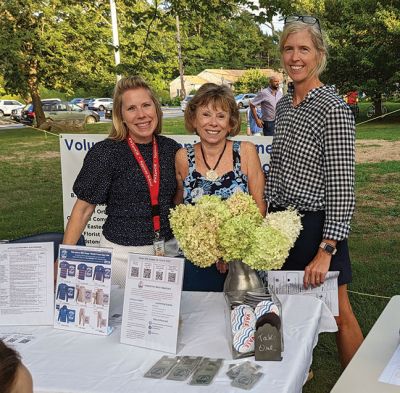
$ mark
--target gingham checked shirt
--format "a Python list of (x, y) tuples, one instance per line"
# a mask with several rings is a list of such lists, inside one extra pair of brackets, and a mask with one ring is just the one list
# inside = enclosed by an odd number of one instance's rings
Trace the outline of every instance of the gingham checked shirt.
[(310, 91), (302, 102), (297, 106), (293, 107), (293, 87), (291, 84), (287, 94), (278, 102), (275, 132), (272, 146), (271, 165), (266, 184), (266, 199), (274, 207), (287, 207), (292, 206), (301, 211), (314, 211), (325, 210), (325, 220), (322, 237), (327, 239), (342, 240), (348, 236), (350, 228), (350, 222), (355, 206), (354, 183), (355, 151), (355, 129), (354, 118), (349, 108), (340, 97), (336, 95), (333, 88), (329, 86), (321, 86)]

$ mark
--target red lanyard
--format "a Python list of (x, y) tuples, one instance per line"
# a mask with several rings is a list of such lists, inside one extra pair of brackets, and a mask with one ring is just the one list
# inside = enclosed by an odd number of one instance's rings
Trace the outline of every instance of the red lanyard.
[(159, 236), (160, 226), (160, 214), (158, 200), (159, 194), (160, 178), (159, 174), (160, 174), (159, 158), (157, 141), (155, 137), (153, 137), (153, 176), (151, 176), (150, 172), (143, 157), (140, 152), (137, 146), (130, 136), (128, 136), (127, 139), (128, 144), (135, 158), (138, 163), (147, 182), (150, 194), (152, 210), (153, 227), (157, 238)]

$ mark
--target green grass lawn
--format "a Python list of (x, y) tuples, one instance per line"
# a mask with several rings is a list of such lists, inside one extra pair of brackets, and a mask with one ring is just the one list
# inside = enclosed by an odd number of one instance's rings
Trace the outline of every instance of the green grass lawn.
[[(33, 129), (0, 129), (0, 239), (9, 239), (45, 231), (63, 231), (61, 174), (58, 137)], [(353, 264), (353, 282), (348, 288), (353, 291), (389, 297), (400, 293), (400, 172), (400, 161), (356, 165), (356, 190), (357, 206), (352, 225), (352, 231), (349, 241)], [(313, 371), (316, 377), (304, 387), (304, 393), (328, 393), (341, 373), (337, 357), (334, 334), (322, 334), (317, 347), (314, 351)], [(367, 334), (389, 299), (350, 293), (352, 304), (364, 333)], [(400, 127), (399, 116), (369, 123), (357, 127), (357, 139), (377, 139), (400, 140)], [(164, 119), (164, 134), (184, 134), (183, 120), (179, 119)], [(110, 123), (91, 125), (79, 133), (108, 133)]]

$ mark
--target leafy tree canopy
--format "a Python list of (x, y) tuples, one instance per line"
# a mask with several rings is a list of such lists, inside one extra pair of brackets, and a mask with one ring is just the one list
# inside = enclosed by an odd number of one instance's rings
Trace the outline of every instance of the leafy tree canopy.
[(235, 89), (235, 92), (242, 93), (257, 92), (268, 85), (268, 78), (264, 75), (263, 75), (259, 69), (250, 69), (244, 73), (242, 77), (237, 80), (234, 85)]

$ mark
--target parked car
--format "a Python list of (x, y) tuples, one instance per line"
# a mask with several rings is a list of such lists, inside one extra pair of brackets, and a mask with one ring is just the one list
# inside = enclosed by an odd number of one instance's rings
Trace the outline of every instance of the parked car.
[(89, 102), (90, 104), (92, 100), (93, 102), (94, 98), (92, 97), (88, 97), (90, 98), (84, 98), (82, 102), (83, 103), (82, 106), (83, 109), (87, 109), (89, 105)]
[(184, 111), (185, 111), (187, 104), (193, 97), (195, 95), (187, 95), (181, 102), (181, 110)]
[(109, 103), (105, 105), (105, 113), (104, 117), (107, 119), (112, 119), (112, 114), (113, 104), (111, 103)]
[(83, 104), (84, 98), (74, 98), (68, 102), (70, 102), (70, 104), (72, 104), (77, 105), (83, 109)]
[(249, 93), (243, 93), (245, 94), (240, 94), (234, 97), (237, 104), (238, 108), (246, 108), (248, 107), (250, 102), (256, 95), (257, 94)]
[(35, 118), (35, 113), (33, 109), (33, 104), (31, 103), (25, 106), (21, 112), (20, 122), (24, 124), (31, 125), (32, 125)]
[(111, 98), (95, 98), (89, 103), (88, 108), (89, 110), (93, 110), (95, 111), (99, 110), (100, 111), (104, 111), (106, 107), (106, 105), (111, 103), (112, 105), (113, 99)]
[[(24, 124), (31, 125), (33, 124), (35, 118), (35, 114), (32, 103), (31, 103), (29, 104), (28, 104), (22, 109), (20, 119), (19, 121)], [(42, 99), (41, 101), (43, 106), (46, 104), (56, 103), (60, 103), (62, 101), (58, 98), (52, 98), (50, 99)]]
[(11, 115), (11, 112), (12, 110), (17, 108), (18, 107), (24, 106), (25, 105), (15, 100), (0, 100), (0, 117), (2, 117), (6, 115)]
[[(82, 120), (86, 124), (94, 123), (100, 120), (98, 113), (88, 110), (84, 110), (78, 106), (67, 102), (42, 102), (43, 106), (43, 110), (46, 118), (46, 120), (55, 121)], [(35, 115), (32, 104), (31, 104), (25, 108), (22, 113), (21, 122), (31, 125), (34, 123)]]
[(89, 110), (84, 110), (78, 106), (67, 102), (61, 102), (59, 103), (55, 103), (47, 104), (43, 105), (43, 109), (47, 120), (56, 121), (81, 120), (86, 124), (90, 124), (100, 121), (100, 116), (96, 112)]
[(21, 106), (11, 110), (10, 120), (17, 121), (15, 122), (20, 122), (22, 114), (22, 112), (25, 107), (25, 105), (23, 105)]

